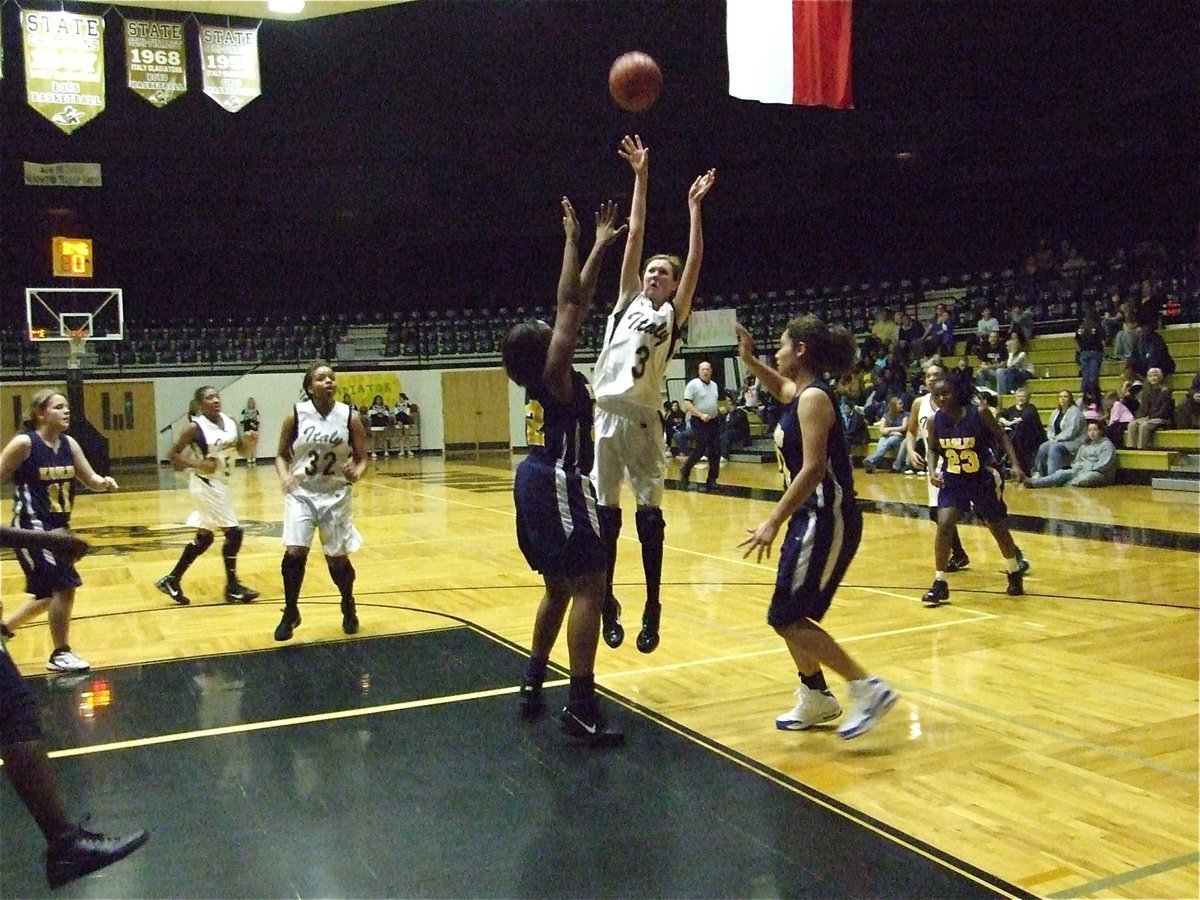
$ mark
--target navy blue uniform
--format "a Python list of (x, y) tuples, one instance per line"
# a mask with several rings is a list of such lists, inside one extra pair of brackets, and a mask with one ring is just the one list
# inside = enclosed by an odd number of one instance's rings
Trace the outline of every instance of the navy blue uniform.
[[(14, 471), (14, 512), (12, 524), (19, 528), (47, 531), (68, 526), (74, 497), (74, 460), (66, 435), (60, 435), (58, 449), (54, 450), (35, 431), (30, 433), (31, 455)], [(83, 583), (73, 564), (57, 558), (48, 549), (17, 549), (18, 559), (26, 576), (27, 593), (39, 598), (49, 597), (54, 591), (78, 587)]]
[(594, 403), (587, 378), (572, 370), (572, 398), (567, 404), (529, 389), (526, 400), (526, 423), (529, 454), (518, 467), (514, 487), (518, 543), (531, 568), (548, 577), (573, 577), (604, 570), (606, 565), (596, 508), (594, 488), (588, 477), (594, 460), (594, 443), (592, 431)]
[(938, 507), (967, 511), (973, 508), (978, 516), (987, 521), (1002, 519), (1008, 514), (1003, 498), (1003, 478), (995, 465), (996, 455), (992, 436), (984, 426), (979, 410), (974, 404), (964, 407), (962, 419), (955, 424), (942, 410), (937, 411), (934, 420), (943, 484), (938, 497)]
[[(862, 515), (855, 501), (852, 465), (844, 425), (833, 390), (824, 380), (816, 380), (809, 387), (819, 388), (828, 398), (833, 414), (833, 425), (828, 437), (825, 471), (820, 483), (798, 511), (789, 520), (780, 552), (776, 585), (768, 613), (768, 623), (774, 627), (784, 627), (804, 618), (817, 622), (823, 617), (861, 541), (863, 524)], [(800, 389), (795, 399), (785, 407), (775, 431), (777, 453), (787, 486), (798, 476), (803, 464), (803, 444), (798, 412)]]

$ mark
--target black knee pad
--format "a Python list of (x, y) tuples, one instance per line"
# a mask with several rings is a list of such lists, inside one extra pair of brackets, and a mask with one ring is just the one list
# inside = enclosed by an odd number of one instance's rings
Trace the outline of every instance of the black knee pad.
[(225, 530), (225, 541), (223, 549), (223, 555), (227, 557), (232, 557), (237, 555), (243, 543), (244, 533), (240, 527), (236, 527)]
[(640, 542), (644, 544), (660, 544), (664, 541), (665, 529), (665, 522), (661, 509), (657, 508), (638, 509), (635, 518), (638, 537)]
[(197, 555), (202, 554), (210, 548), (214, 542), (214, 536), (212, 532), (208, 531), (198, 531), (193, 539), (193, 543), (195, 547)]

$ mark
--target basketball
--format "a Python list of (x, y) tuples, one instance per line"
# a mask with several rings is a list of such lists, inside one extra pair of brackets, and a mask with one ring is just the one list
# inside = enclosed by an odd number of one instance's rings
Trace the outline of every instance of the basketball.
[(663, 78), (661, 70), (653, 58), (641, 51), (630, 51), (617, 58), (611, 66), (609, 74), (609, 90), (618, 107), (630, 112), (641, 113), (650, 109), (658, 99), (663, 85)]

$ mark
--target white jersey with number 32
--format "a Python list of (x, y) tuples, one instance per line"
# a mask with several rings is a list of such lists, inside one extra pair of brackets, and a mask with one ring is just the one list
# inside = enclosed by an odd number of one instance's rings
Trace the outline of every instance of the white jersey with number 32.
[(351, 413), (349, 405), (337, 401), (328, 415), (322, 417), (311, 400), (305, 400), (294, 407), (295, 429), (292, 450), (292, 474), (297, 477), (301, 486), (314, 493), (331, 493), (349, 485), (342, 468), (351, 455), (349, 423)]
[(662, 407), (661, 387), (667, 366), (676, 349), (677, 337), (674, 306), (671, 301), (665, 302), (656, 310), (645, 294), (639, 294), (624, 309), (609, 316), (603, 345), (593, 373), (592, 382), (597, 406), (619, 413), (622, 407), (660, 412)]

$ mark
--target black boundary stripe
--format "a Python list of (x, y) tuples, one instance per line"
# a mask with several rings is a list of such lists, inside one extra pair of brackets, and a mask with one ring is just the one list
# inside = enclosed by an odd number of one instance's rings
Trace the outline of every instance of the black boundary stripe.
[[(597, 691), (657, 725), (672, 731), (700, 746), (762, 777), (778, 782), (805, 800), (819, 804), (856, 824), (865, 826), (898, 845), (917, 853), (998, 893), (1023, 898), (1034, 898), (1038, 896), (920, 840), (863, 812), (709, 738), (609, 688), (597, 685)], [(462, 622), (464, 626), (526, 657), (530, 652), (518, 644), (468, 620), (449, 614), (447, 617)], [(570, 675), (567, 671), (551, 664), (563, 677)]]
[[(1025, 899), (1037, 896), (886, 823), (680, 724), (609, 688), (597, 685), (599, 693), (655, 725), (677, 734), (713, 754), (779, 785), (804, 800), (822, 807), (855, 825), (863, 827), (903, 849), (925, 858), (1000, 895)], [(520, 657), (528, 657), (529, 651), (521, 645), (467, 619), (453, 614), (407, 606), (387, 607), (429, 615), (449, 621), (445, 626), (426, 629), (359, 638), (372, 641), (403, 639), (413, 635), (462, 630), (472, 632), (509, 650)], [(172, 665), (207, 658), (247, 656), (278, 651), (277, 646), (260, 649), (165, 659), (93, 670), (94, 674), (146, 665)], [(552, 662), (547, 670), (558, 678), (569, 678), (568, 670)], [(303, 645), (308, 647), (347, 642), (344, 638), (332, 638), (327, 641), (313, 641)], [(54, 673), (47, 673), (46, 679), (54, 679)]]

